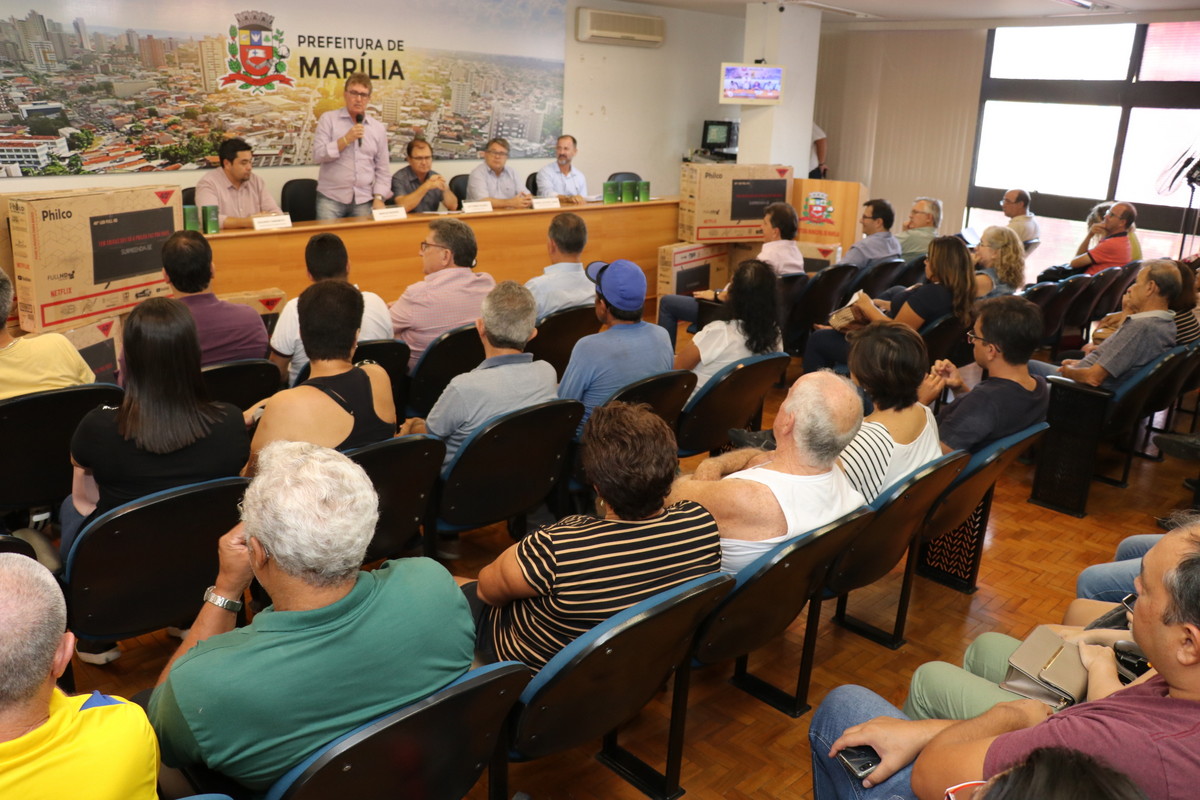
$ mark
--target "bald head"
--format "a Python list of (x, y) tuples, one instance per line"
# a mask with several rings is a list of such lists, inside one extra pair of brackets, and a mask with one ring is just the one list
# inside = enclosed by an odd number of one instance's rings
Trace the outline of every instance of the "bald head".
[(31, 699), (52, 673), (55, 653), (66, 629), (66, 606), (62, 592), (50, 571), (33, 559), (12, 553), (0, 554), (0, 709), (4, 709)]
[(848, 379), (827, 370), (802, 375), (793, 385), (781, 407), (781, 415), (786, 418), (776, 424), (791, 425), (791, 440), (788, 444), (780, 437), (779, 447), (791, 444), (811, 465), (826, 468), (832, 467), (836, 458), (857, 433), (862, 421), (862, 401), (857, 391)]

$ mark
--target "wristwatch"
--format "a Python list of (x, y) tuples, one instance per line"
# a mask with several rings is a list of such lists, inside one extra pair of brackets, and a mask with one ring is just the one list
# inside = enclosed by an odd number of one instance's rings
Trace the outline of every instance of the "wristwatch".
[(384, 199), (382, 195), (380, 194), (376, 194), (372, 197), (376, 200), (382, 201)]
[(242, 610), (244, 603), (238, 600), (234, 600), (215, 594), (215, 585), (209, 587), (205, 592), (204, 597), (204, 601), (224, 610), (230, 611), (236, 613)]

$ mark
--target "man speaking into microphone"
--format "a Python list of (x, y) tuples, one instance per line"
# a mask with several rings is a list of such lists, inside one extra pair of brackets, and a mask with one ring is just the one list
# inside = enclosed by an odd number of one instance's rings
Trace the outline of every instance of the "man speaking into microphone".
[(313, 160), (320, 165), (317, 188), (316, 211), (317, 219), (324, 220), (355, 216), (369, 216), (372, 208), (383, 208), (385, 199), (391, 195), (391, 182), (386, 127), (383, 123), (365, 114), (372, 90), (371, 78), (361, 72), (355, 72), (347, 78), (344, 90), (344, 108), (326, 112), (319, 119), (314, 139)]

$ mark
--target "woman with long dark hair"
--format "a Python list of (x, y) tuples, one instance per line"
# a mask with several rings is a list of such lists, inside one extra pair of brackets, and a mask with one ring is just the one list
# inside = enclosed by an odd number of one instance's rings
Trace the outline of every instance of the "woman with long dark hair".
[(734, 274), (728, 293), (727, 318), (709, 323), (675, 356), (675, 369), (692, 369), (697, 375), (696, 393), (718, 372), (728, 364), (755, 355), (781, 351), (781, 342), (778, 307), (778, 283), (776, 274), (769, 264), (756, 258), (741, 262)]

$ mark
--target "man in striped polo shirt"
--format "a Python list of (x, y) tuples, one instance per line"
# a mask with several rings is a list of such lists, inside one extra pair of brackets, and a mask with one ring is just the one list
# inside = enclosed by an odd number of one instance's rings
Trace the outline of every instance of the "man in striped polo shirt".
[(615, 403), (597, 407), (583, 428), (583, 467), (600, 498), (601, 519), (586, 515), (569, 516), (522, 539), (480, 572), (476, 592), (486, 608), (480, 622), (477, 649), (484, 658), (522, 661), (537, 670), (571, 641), (615, 614), (655, 594), (717, 570), (720, 562), (719, 534), (713, 517), (701, 506), (689, 500), (664, 506), (677, 467), (677, 448), (673, 432), (648, 406)]

